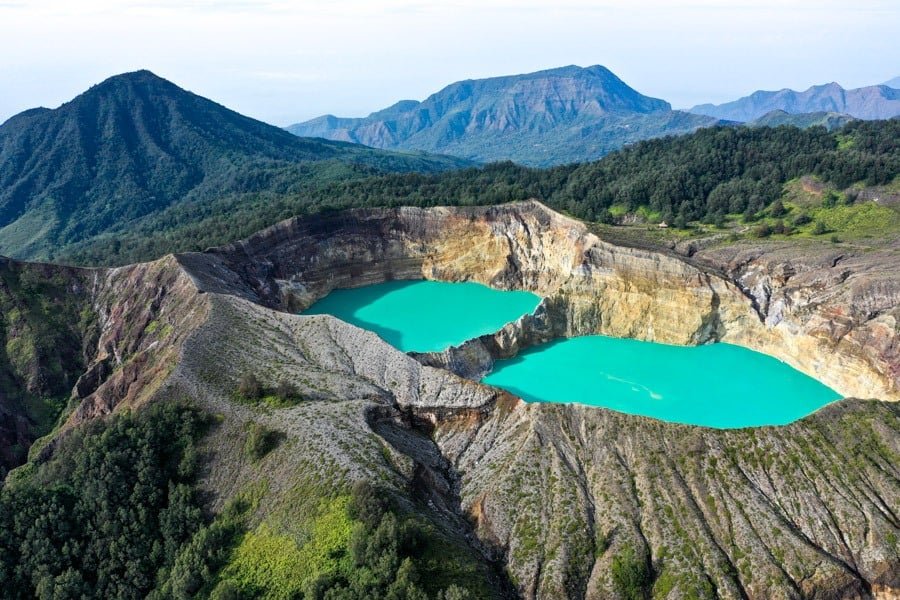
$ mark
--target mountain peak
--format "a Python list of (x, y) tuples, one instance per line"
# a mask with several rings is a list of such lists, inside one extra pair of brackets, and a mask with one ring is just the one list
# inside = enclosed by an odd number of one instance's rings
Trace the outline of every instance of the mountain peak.
[[(640, 94), (603, 65), (588, 66), (569, 65), (522, 74), (463, 80), (450, 84), (420, 102), (402, 101), (362, 118), (320, 117), (287, 128), (297, 135), (356, 142), (379, 148), (414, 150), (447, 153), (483, 161), (510, 159), (533, 165), (550, 164), (575, 160), (572, 154), (549, 160), (546, 155), (552, 145), (568, 145), (557, 138), (564, 136), (574, 144), (584, 144), (587, 128), (594, 137), (600, 129), (622, 119), (633, 119), (648, 115), (658, 115), (656, 126), (667, 128), (672, 121), (661, 124), (672, 110), (668, 102)], [(591, 144), (587, 154), (576, 157), (583, 160), (596, 158), (622, 144), (606, 141)], [(637, 135), (633, 123), (617, 128), (619, 138)], [(682, 120), (680, 126), (693, 127)], [(691, 123), (707, 120), (694, 118)]]
[(116, 90), (140, 88), (161, 90), (163, 89), (173, 92), (190, 93), (171, 82), (146, 69), (143, 69), (135, 71), (122, 73), (110, 77), (92, 86), (80, 96), (102, 93), (107, 93), (111, 91)]
[(0, 127), (0, 254), (46, 258), (54, 249), (89, 237), (109, 226), (142, 218), (189, 199), (218, 197), (234, 191), (264, 187), (268, 178), (253, 173), (282, 170), (288, 165), (334, 161), (347, 164), (368, 164), (387, 171), (434, 170), (466, 164), (453, 158), (400, 155), (334, 142), (298, 138), (281, 129), (239, 114), (219, 104), (185, 90), (145, 69), (110, 77), (56, 109), (30, 109), (11, 118)]

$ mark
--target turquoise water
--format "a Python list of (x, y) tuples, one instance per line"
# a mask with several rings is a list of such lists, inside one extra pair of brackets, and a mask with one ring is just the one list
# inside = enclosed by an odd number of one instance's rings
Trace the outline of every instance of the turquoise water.
[(722, 343), (693, 347), (682, 347), (601, 336), (586, 336), (556, 341), (529, 349), (515, 358), (497, 361), (492, 371), (482, 382), (506, 389), (527, 401), (542, 402), (580, 403), (675, 422), (722, 428), (788, 424), (841, 397), (828, 387), (772, 357), (740, 347)]
[(430, 281), (395, 281), (358, 288), (334, 290), (302, 314), (329, 314), (355, 325), (375, 332), (386, 341), (400, 350), (420, 352), (441, 351), (475, 337), (494, 332), (525, 314), (531, 313), (540, 302), (540, 298), (529, 292), (496, 290), (477, 283), (453, 283)]

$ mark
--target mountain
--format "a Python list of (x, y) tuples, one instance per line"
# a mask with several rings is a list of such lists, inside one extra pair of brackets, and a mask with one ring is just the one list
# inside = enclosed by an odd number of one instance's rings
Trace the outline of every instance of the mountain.
[(364, 118), (344, 118), (328, 115), (290, 126), (288, 130), (297, 135), (355, 142), (383, 149), (412, 149), (448, 154), (478, 161), (511, 160), (535, 167), (596, 159), (631, 142), (667, 134), (688, 132), (715, 123), (713, 119), (673, 111), (667, 102), (640, 94), (603, 66), (586, 67), (570, 66), (526, 74), (456, 82), (421, 101), (404, 100)]
[(108, 229), (184, 201), (287, 187), (298, 179), (326, 175), (396, 171), (432, 171), (463, 166), (465, 162), (450, 158), (383, 152), (352, 144), (298, 138), (280, 129), (244, 116), (187, 91), (145, 70), (112, 77), (54, 110), (41, 108), (24, 111), (0, 125), (0, 254), (47, 259), (61, 246), (87, 239)]
[(888, 81), (883, 83), (882, 85), (896, 89), (900, 89), (900, 76), (898, 76)]
[(773, 127), (787, 125), (803, 128), (815, 126), (823, 126), (830, 131), (839, 128), (856, 119), (849, 115), (833, 112), (819, 112), (792, 114), (783, 110), (775, 109), (758, 118), (746, 123), (746, 125), (760, 127), (764, 126)]
[(823, 85), (814, 86), (802, 92), (786, 89), (778, 91), (758, 91), (746, 97), (720, 105), (702, 104), (689, 109), (692, 113), (721, 119), (745, 122), (755, 120), (774, 110), (781, 110), (791, 114), (825, 112), (843, 113), (859, 119), (886, 119), (900, 115), (900, 90), (883, 85), (871, 86), (847, 90), (835, 82)]

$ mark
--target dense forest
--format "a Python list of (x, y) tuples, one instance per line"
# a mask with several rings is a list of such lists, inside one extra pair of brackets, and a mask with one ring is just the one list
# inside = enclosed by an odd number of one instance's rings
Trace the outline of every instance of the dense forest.
[(818, 126), (804, 130), (787, 126), (772, 128), (719, 127), (704, 129), (690, 135), (645, 141), (591, 163), (536, 170), (507, 162), (438, 174), (363, 175), (338, 181), (313, 179), (300, 182), (287, 193), (259, 193), (225, 196), (212, 201), (185, 203), (111, 231), (101, 238), (65, 249), (54, 259), (88, 264), (116, 264), (149, 259), (173, 251), (199, 250), (241, 238), (285, 218), (319, 211), (356, 207), (413, 205), (418, 206), (492, 204), (535, 197), (554, 208), (589, 221), (612, 222), (613, 211), (632, 212), (642, 208), (657, 219), (681, 226), (698, 221), (717, 223), (727, 214), (743, 214), (748, 220), (780, 198), (784, 183), (802, 175), (814, 175), (839, 190), (859, 181), (867, 185), (887, 184), (900, 174), (900, 119), (885, 121), (858, 121), (832, 132)]
[[(266, 597), (309, 599), (358, 599), (375, 598), (460, 600), (480, 594), (479, 568), (471, 557), (454, 550), (425, 519), (410, 510), (401, 510), (389, 492), (362, 482), (351, 489), (337, 519), (351, 529), (348, 545), (328, 550), (325, 570), (291, 573), (291, 581), (281, 581), (267, 572), (262, 576), (234, 558), (234, 549), (248, 532), (252, 501), (238, 495), (217, 515), (208, 514), (197, 477), (204, 458), (197, 445), (214, 421), (191, 403), (175, 400), (158, 402), (145, 409), (87, 423), (63, 437), (51, 460), (43, 464), (31, 463), (12, 473), (0, 492), (0, 591), (1, 599), (151, 598), (156, 599), (209, 597), (220, 600)], [(422, 557), (442, 555), (442, 563)]]

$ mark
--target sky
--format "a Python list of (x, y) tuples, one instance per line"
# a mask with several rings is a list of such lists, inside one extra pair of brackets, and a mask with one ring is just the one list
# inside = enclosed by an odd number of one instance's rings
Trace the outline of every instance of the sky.
[(360, 117), (404, 99), (423, 99), (453, 81), (535, 71), (565, 65), (604, 65), (641, 93), (668, 100), (677, 108), (735, 99), (758, 89), (804, 88), (834, 80), (848, 88), (876, 84), (900, 75), (900, 0), (690, 0), (457, 0), (442, 2), (403, 0), (252, 1), (248, 0), (0, 0), (0, 121), (33, 106), (55, 107), (111, 75), (143, 68), (249, 116), (282, 126), (328, 113)]

